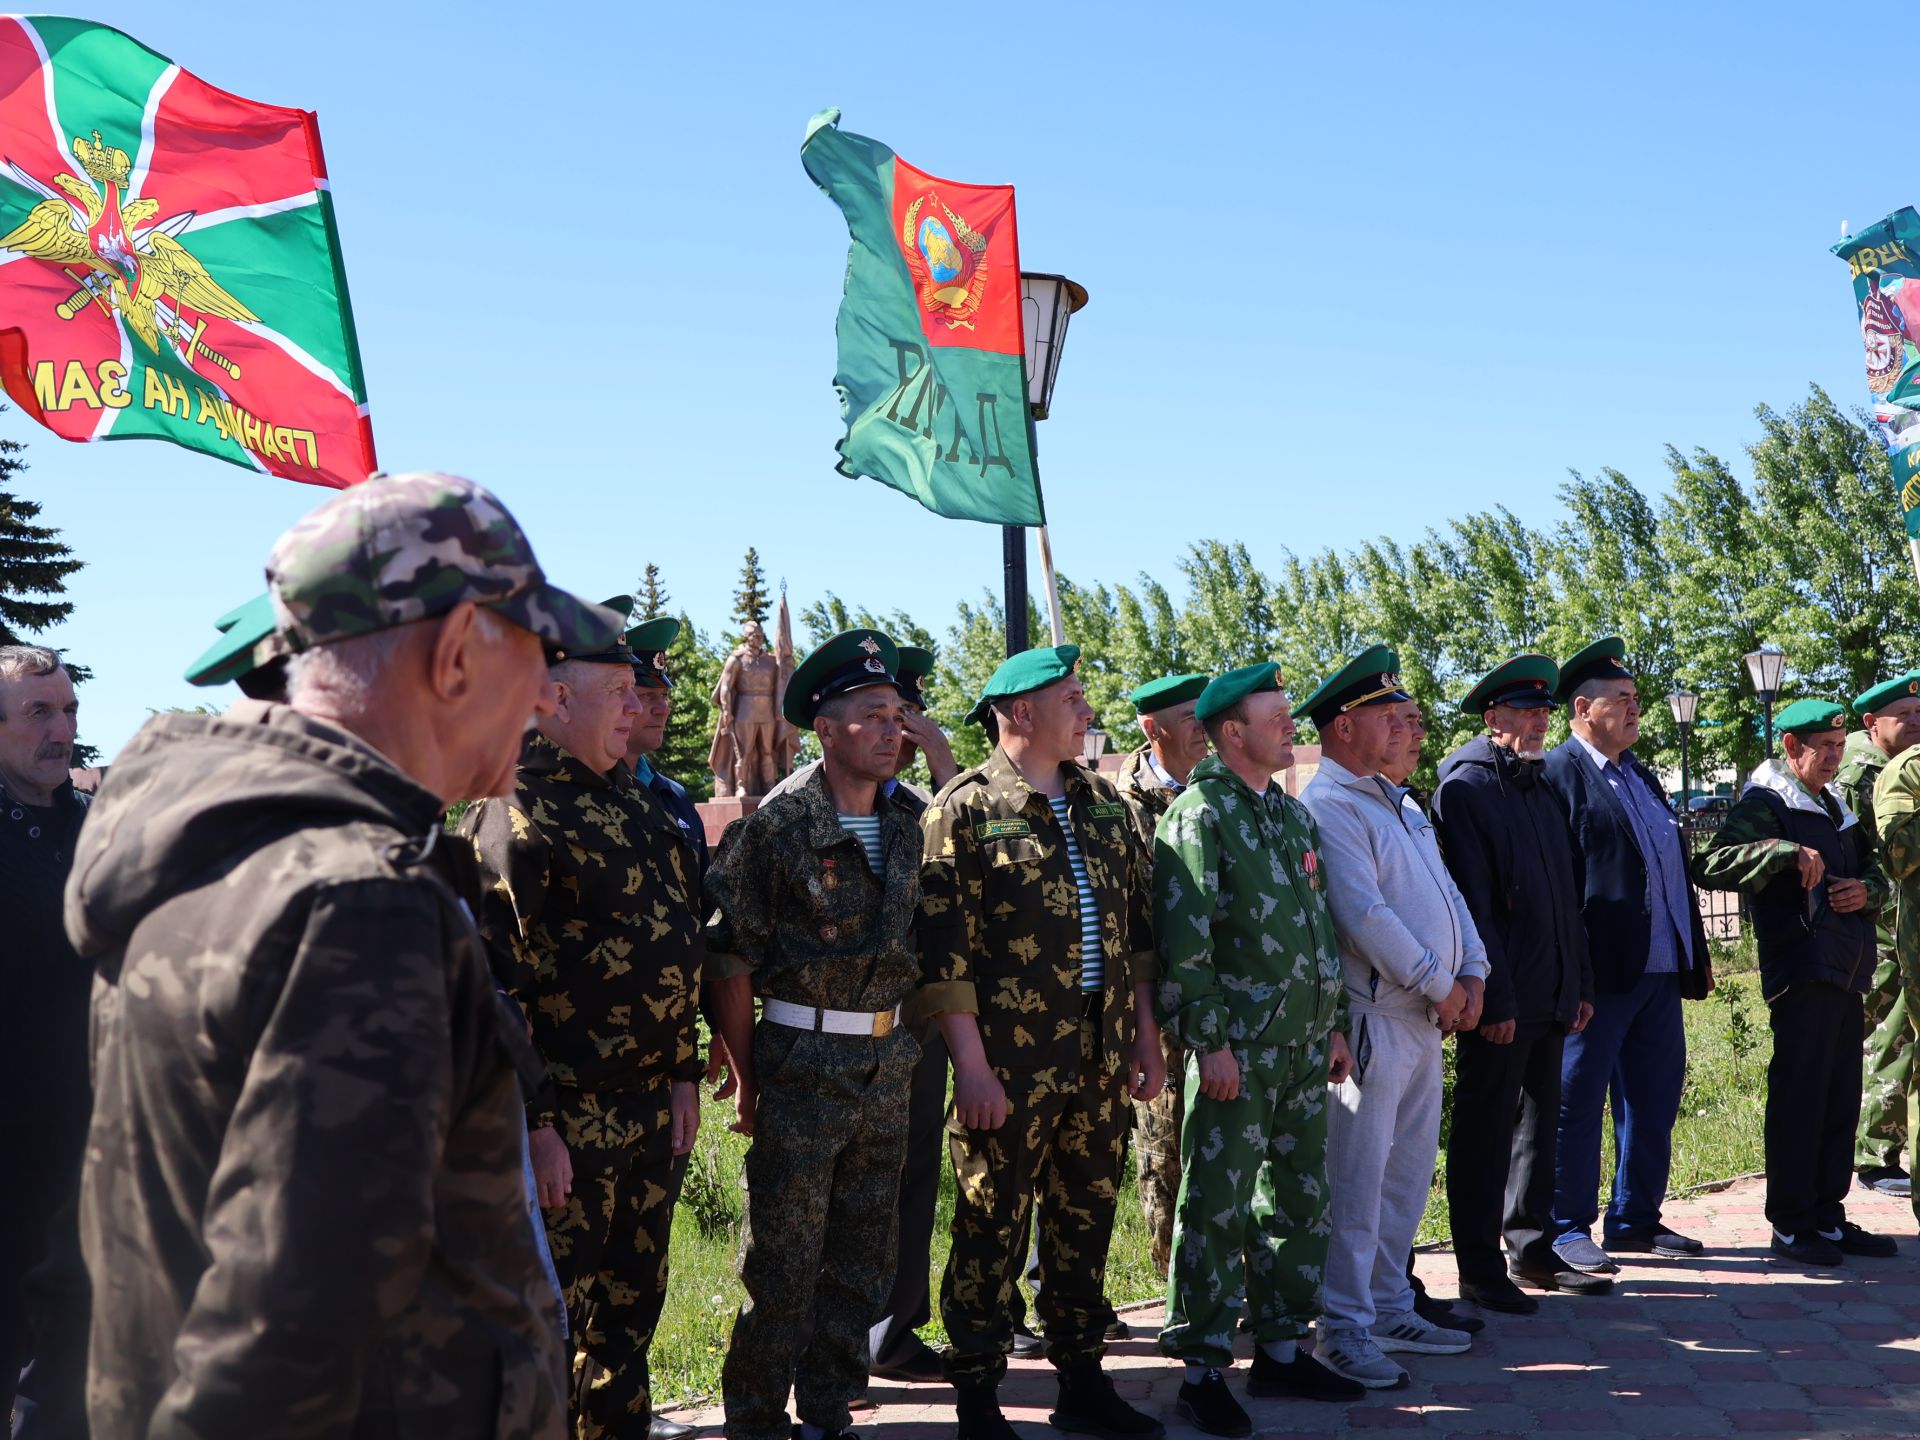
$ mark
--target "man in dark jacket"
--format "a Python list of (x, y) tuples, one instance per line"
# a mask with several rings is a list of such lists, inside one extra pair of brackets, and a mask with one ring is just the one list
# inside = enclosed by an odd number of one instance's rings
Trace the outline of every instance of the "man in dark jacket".
[(1694, 859), (1693, 872), (1703, 886), (1744, 891), (1749, 899), (1773, 1037), (1765, 1126), (1768, 1217), (1774, 1254), (1811, 1267), (1837, 1266), (1846, 1255), (1886, 1257), (1897, 1253), (1893, 1238), (1868, 1233), (1845, 1218), (1844, 1199), (1850, 1185), (1853, 1138), (1859, 1115), (1864, 995), (1872, 986), (1876, 955), (1875, 916), (1890, 897), (1869, 833), (1831, 785), (1842, 761), (1848, 710), (1830, 702), (1803, 698), (1777, 717), (1785, 761), (1768, 760), (1756, 769), (1711, 845)]
[(1467, 694), (1461, 711), (1482, 716), (1488, 732), (1462, 745), (1442, 763), (1432, 809), (1447, 863), (1486, 946), (1489, 970), (1480, 1025), (1457, 1036), (1454, 1119), (1447, 1150), (1447, 1188), (1462, 1296), (1486, 1308), (1527, 1315), (1539, 1308), (1513, 1281), (1579, 1294), (1604, 1293), (1612, 1281), (1559, 1263), (1550, 1226), (1564, 1037), (1582, 1031), (1592, 1014), (1593, 982), (1565, 807), (1544, 782), (1544, 743), (1559, 669), (1549, 657), (1524, 653), (1495, 668)]
[[(1573, 1269), (1605, 1274), (1619, 1268), (1607, 1251), (1638, 1251), (1679, 1258), (1699, 1253), (1700, 1243), (1667, 1229), (1660, 1220), (1670, 1166), (1671, 1136), (1685, 1079), (1685, 1036), (1679, 1002), (1707, 994), (1712, 982), (1704, 928), (1687, 874), (1681, 835), (1657, 780), (1630, 752), (1639, 735), (1639, 694), (1619, 637), (1606, 637), (1577, 652), (1561, 667), (1556, 699), (1569, 706), (1570, 738), (1547, 755), (1545, 779), (1569, 812), (1594, 989), (1594, 1014), (1585, 1029), (1565, 1041), (1554, 1204), (1555, 1251)], [(1591, 1234), (1598, 1216), (1601, 1130), (1611, 1088), (1616, 1119), (1617, 1164), (1601, 1249)]]
[(522, 1026), (500, 1004), (467, 903), (475, 878), (441, 828), (447, 802), (506, 790), (529, 715), (552, 710), (542, 647), (605, 647), (619, 618), (550, 587), (513, 518), (483, 489), (451, 476), (374, 477), (330, 500), (282, 536), (267, 566), (281, 642), (292, 652), (288, 705), (242, 700), (221, 716), (161, 714), (123, 750), (82, 834), (66, 896), (66, 932), (96, 966), (91, 1024), (95, 1098), (81, 1194), (82, 1239), (95, 1299), (87, 1399), (92, 1440), (426, 1434), (557, 1439), (564, 1433), (564, 1356), (523, 1191), (524, 1121), (516, 1062), (534, 1060)]

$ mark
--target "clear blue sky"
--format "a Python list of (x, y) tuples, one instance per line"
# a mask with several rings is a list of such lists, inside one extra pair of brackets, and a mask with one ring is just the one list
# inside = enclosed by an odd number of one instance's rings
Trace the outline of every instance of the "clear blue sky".
[[(936, 175), (1018, 185), (1024, 264), (1073, 274), (1093, 296), (1073, 327), (1041, 455), (1058, 563), (1079, 579), (1167, 578), (1191, 539), (1244, 538), (1263, 563), (1388, 532), (1400, 539), (1496, 502), (1544, 525), (1566, 470), (1617, 466), (1648, 490), (1664, 488), (1666, 443), (1744, 458), (1755, 403), (1793, 404), (1815, 380), (1850, 407), (1866, 395), (1846, 271), (1827, 251), (1844, 216), (1858, 228), (1920, 195), (1887, 152), (1886, 100), (1900, 72), (1875, 65), (1857, 24), (1797, 6), (1325, 6), (421, 5), (335, 0), (316, 6), (201, 7), (101, 4), (93, 11), (216, 85), (320, 112), (383, 466), (469, 473), (508, 499), (555, 579), (595, 597), (629, 588), (648, 559), (704, 629), (720, 627), (748, 543), (801, 605), (829, 590), (875, 610), (903, 606), (940, 634), (958, 601), (1000, 584), (997, 530), (936, 519), (899, 494), (834, 475), (833, 323), (847, 247), (843, 221), (798, 163), (804, 122), (825, 105)], [(75, 617), (49, 637), (98, 671), (82, 695), (82, 736), (112, 753), (154, 707), (231, 697), (179, 681), (221, 612), (256, 593), (272, 538), (326, 494), (152, 443), (67, 445), (12, 412), (0, 431), (30, 444), (24, 485), (89, 566), (71, 585)]]

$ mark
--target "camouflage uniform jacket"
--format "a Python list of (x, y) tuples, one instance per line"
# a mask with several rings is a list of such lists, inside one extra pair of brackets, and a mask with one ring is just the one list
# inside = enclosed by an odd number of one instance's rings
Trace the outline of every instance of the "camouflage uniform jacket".
[(756, 812), (728, 826), (707, 877), (706, 900), (714, 911), (706, 929), (712, 975), (752, 975), (757, 995), (838, 1011), (890, 1011), (912, 993), (920, 972), (911, 937), (919, 900), (919, 836), (907, 808), (880, 798), (882, 878), (874, 877), (860, 841), (840, 824), (823, 768), (798, 789), (767, 799)]
[(564, 1355), (522, 1185), (524, 1118), (516, 1062), (537, 1066), (523, 1032), (501, 1005), (466, 903), (476, 881), (462, 848), (443, 842), (440, 802), (347, 732), (278, 705), (243, 700), (219, 718), (168, 713), (150, 721), (122, 753), (82, 835), (66, 898), (67, 929), (79, 953), (97, 964), (91, 1024), (95, 1093), (80, 1220), (95, 1302), (87, 1401), (95, 1440), (188, 1436), (496, 1435), (558, 1437), (565, 1431)]
[[(537, 733), (525, 744), (512, 797), (483, 800), (463, 813), (457, 831), (472, 844), (484, 880), (479, 921), (496, 977), (526, 1012), (553, 1087), (598, 1093), (629, 1090), (663, 1073), (688, 1081), (703, 1074), (697, 1047), (696, 1017), (703, 951), (696, 851), (659, 797), (637, 784), (623, 762), (602, 777)], [(530, 1106), (529, 1122), (536, 1126), (553, 1123), (557, 1099), (549, 1087)]]
[(1157, 1007), (1161, 1021), (1189, 1047), (1208, 1053), (1229, 1045), (1242, 1053), (1258, 1042), (1282, 1046), (1322, 1043), (1330, 1031), (1348, 1029), (1345, 983), (1332, 920), (1323, 892), (1315, 822), (1302, 804), (1272, 784), (1262, 797), (1217, 756), (1209, 755), (1197, 765), (1191, 779), (1159, 823), (1153, 868), (1154, 920), (1162, 971)]
[[(1881, 855), (1881, 847), (1874, 800), (1876, 782), (1888, 766), (1889, 758), (1865, 731), (1855, 731), (1847, 737), (1842, 762), (1833, 784), (1863, 826), (1865, 835), (1876, 857)], [(1876, 916), (1877, 943), (1884, 949), (1894, 945), (1893, 926), (1896, 904), (1890, 903), (1881, 907)]]
[(1142, 745), (1124, 758), (1117, 773), (1115, 783), (1132, 819), (1145, 854), (1150, 860), (1153, 850), (1156, 830), (1159, 820), (1183, 789), (1180, 784), (1168, 784), (1150, 761), (1151, 745)]
[[(920, 932), (924, 974), (916, 1014), (975, 1013), (989, 1063), (1000, 1073), (1050, 1071), (1063, 1082), (1079, 1072), (1079, 1025), (1086, 1006), (1080, 989), (1081, 929), (1078, 888), (1050, 802), (1030, 786), (998, 747), (984, 765), (964, 771), (940, 791), (922, 821), (925, 833)], [(1061, 766), (1076, 838), (1101, 919), (1105, 970), (1102, 1041), (1108, 1064), (1118, 1064), (1135, 1037), (1134, 985), (1156, 980), (1144, 856), (1126, 806), (1110, 783), (1075, 762)]]
[(1874, 788), (1873, 800), (1878, 832), (1878, 849), (1885, 873), (1895, 888), (1895, 949), (1910, 974), (1920, 954), (1920, 745), (1893, 758), (1882, 770)]

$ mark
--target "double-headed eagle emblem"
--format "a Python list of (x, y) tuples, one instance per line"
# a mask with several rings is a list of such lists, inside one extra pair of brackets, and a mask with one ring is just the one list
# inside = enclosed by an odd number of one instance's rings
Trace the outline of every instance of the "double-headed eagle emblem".
[(974, 329), (973, 319), (985, 290), (988, 268), (985, 261), (989, 238), (974, 229), (934, 194), (919, 195), (905, 211), (901, 237), (903, 251), (923, 307), (949, 327)]
[(176, 237), (186, 230), (196, 214), (189, 210), (149, 225), (160, 204), (152, 198), (122, 199), (133, 169), (127, 152), (104, 144), (97, 129), (90, 140), (76, 136), (71, 149), (88, 179), (64, 172), (54, 175), (51, 189), (7, 159), (7, 171), (22, 184), (44, 197), (15, 229), (0, 239), (0, 248), (60, 266), (76, 285), (74, 292), (54, 308), (62, 319), (71, 320), (93, 303), (118, 316), (156, 354), (164, 341), (191, 369), (199, 356), (237, 380), (241, 367), (202, 342), (207, 316), (249, 323), (259, 318), (217, 282)]

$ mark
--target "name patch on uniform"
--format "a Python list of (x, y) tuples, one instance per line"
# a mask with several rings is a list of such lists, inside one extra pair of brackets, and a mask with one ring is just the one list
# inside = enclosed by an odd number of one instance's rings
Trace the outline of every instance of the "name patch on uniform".
[(1126, 808), (1123, 802), (1101, 802), (1089, 806), (1089, 815), (1095, 819), (1103, 819), (1124, 818), (1126, 814)]
[(1032, 831), (1030, 823), (1023, 819), (1011, 818), (990, 820), (977, 823), (974, 829), (975, 839), (982, 840), (1030, 835)]

